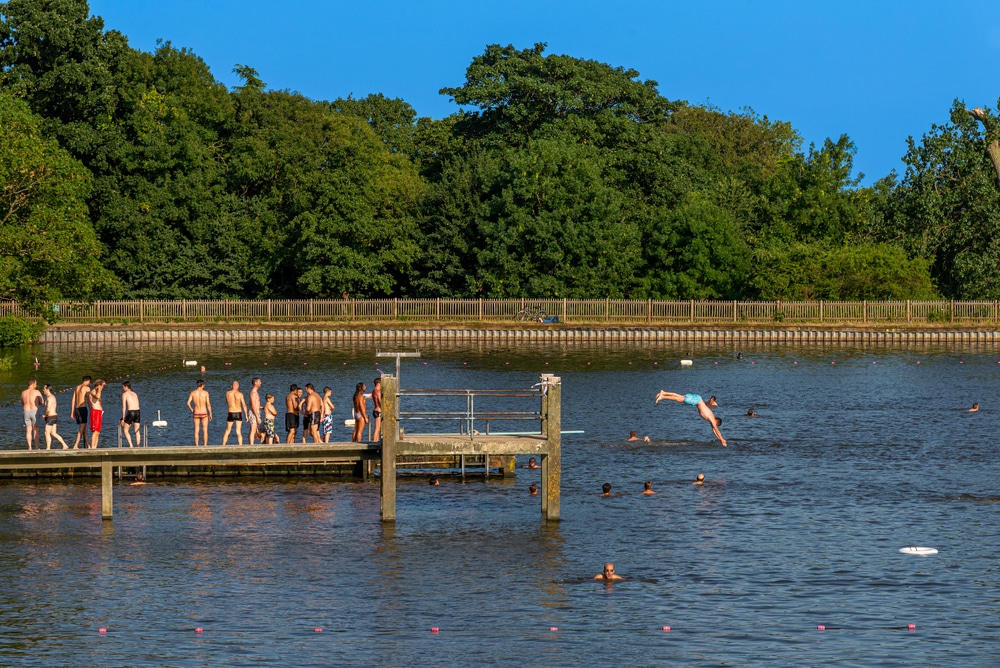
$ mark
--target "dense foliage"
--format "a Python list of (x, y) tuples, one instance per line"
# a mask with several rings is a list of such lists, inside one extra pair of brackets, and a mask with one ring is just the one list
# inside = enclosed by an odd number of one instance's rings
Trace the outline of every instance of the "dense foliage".
[(975, 120), (957, 102), (948, 125), (933, 128), (919, 143), (911, 139), (903, 177), (892, 175), (865, 189), (853, 172), (854, 144), (845, 136), (806, 148), (792, 126), (744, 111), (728, 112), (669, 99), (633, 70), (530, 48), (492, 45), (471, 61), (461, 85), (442, 89), (463, 110), (443, 119), (419, 118), (406, 102), (381, 95), (316, 102), (289, 91), (269, 90), (251, 65), (235, 66), (243, 84), (227, 91), (197, 55), (163, 42), (154, 53), (140, 52), (90, 13), (86, 0), (12, 0), (0, 4), (0, 275), (0, 298), (19, 298), (38, 310), (54, 298), (220, 298), (381, 296), (708, 299), (839, 299), (1000, 298), (1000, 207), (997, 180), (985, 151), (994, 114)]

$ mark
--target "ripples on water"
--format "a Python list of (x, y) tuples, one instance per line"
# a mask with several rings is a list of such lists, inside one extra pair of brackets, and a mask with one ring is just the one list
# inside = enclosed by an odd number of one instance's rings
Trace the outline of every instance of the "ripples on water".
[[(995, 665), (1000, 616), (996, 549), (1000, 516), (996, 429), (1000, 406), (998, 349), (752, 348), (737, 362), (732, 350), (686, 345), (669, 348), (610, 347), (429, 349), (402, 368), (405, 387), (526, 387), (543, 371), (564, 378), (564, 428), (587, 431), (564, 439), (563, 522), (545, 525), (527, 488), (539, 472), (519, 470), (516, 479), (446, 478), (435, 488), (422, 477), (402, 479), (396, 526), (378, 523), (378, 484), (321, 479), (169, 479), (144, 486), (117, 486), (114, 523), (101, 522), (98, 480), (0, 482), (0, 662), (11, 665), (466, 665), (472, 663), (539, 665)], [(199, 373), (176, 365), (185, 357), (205, 362), (218, 416), (227, 382), (259, 375), (280, 400), (289, 382), (332, 385), (339, 414), (344, 416), (354, 384), (378, 373), (372, 349), (245, 347), (212, 352), (189, 347), (41, 347), (20, 352), (19, 364), (0, 390), (13, 401), (38, 354), (40, 381), (72, 386), (84, 372), (111, 378), (132, 371), (146, 421), (159, 409), (171, 426), (150, 438), (160, 444), (189, 442), (190, 422), (184, 401)], [(690, 406), (652, 403), (657, 389), (718, 395), (729, 449), (711, 443), (711, 431)], [(21, 447), (20, 410), (0, 409), (5, 447)], [(609, 587), (589, 579), (609, 560), (630, 580)], [(935, 546), (941, 553), (927, 559), (897, 553), (905, 545)], [(651, 436), (651, 443), (625, 442), (629, 428)], [(119, 388), (113, 381), (106, 404), (114, 412)], [(623, 496), (597, 496), (605, 480)], [(641, 496), (642, 481), (651, 480), (657, 495)], [(215, 421), (210, 434), (217, 443), (225, 424)], [(975, 415), (962, 412), (976, 400), (984, 409)], [(700, 487), (689, 484), (700, 471), (709, 481)], [(693, 368), (678, 367), (679, 358), (695, 359)], [(64, 416), (69, 396), (59, 395)]]

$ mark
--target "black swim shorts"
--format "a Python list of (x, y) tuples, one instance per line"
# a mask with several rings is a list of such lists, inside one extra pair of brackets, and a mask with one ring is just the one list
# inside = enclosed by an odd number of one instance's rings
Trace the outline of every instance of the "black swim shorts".
[(294, 413), (286, 413), (285, 420), (285, 426), (286, 432), (291, 432), (299, 427), (299, 418), (298, 414)]
[(75, 421), (78, 425), (82, 424), (86, 424), (88, 420), (88, 414), (89, 412), (87, 406), (80, 406), (75, 409), (74, 414)]
[(58, 416), (47, 416), (44, 418), (46, 426), (57, 425), (58, 423)]
[(381, 414), (381, 412), (377, 410), (373, 410), (372, 415), (373, 418), (376, 419), (380, 418)]
[(243, 412), (227, 412), (227, 422), (243, 422)]
[(126, 425), (130, 425), (135, 424), (141, 422), (139, 410), (126, 410), (123, 420)]

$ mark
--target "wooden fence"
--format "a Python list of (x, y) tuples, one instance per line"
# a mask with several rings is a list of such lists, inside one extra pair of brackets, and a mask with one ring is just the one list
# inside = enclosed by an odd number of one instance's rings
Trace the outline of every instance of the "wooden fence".
[[(874, 324), (891, 323), (984, 325), (998, 323), (998, 301), (785, 302), (612, 300), (526, 299), (351, 299), (347, 300), (192, 300), (168, 301), (123, 300), (88, 303), (61, 302), (51, 305), (58, 321), (69, 323), (117, 323), (121, 324), (286, 322), (291, 323), (325, 322), (350, 324), (423, 322), (454, 323), (484, 323), (513, 322), (526, 313), (559, 317), (559, 322), (572, 325), (761, 324)], [(15, 302), (0, 302), (0, 314), (35, 318), (39, 314), (26, 312)]]

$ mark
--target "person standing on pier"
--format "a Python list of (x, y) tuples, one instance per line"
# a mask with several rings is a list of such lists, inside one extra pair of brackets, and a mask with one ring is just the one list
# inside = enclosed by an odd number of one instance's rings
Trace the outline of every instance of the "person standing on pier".
[(285, 426), (287, 435), (286, 438), (286, 444), (293, 444), (295, 441), (295, 433), (299, 426), (299, 410), (301, 391), (296, 384), (291, 384), (290, 390), (285, 399), (286, 403)]
[(124, 435), (129, 447), (133, 447), (131, 436), (129, 432), (131, 427), (135, 435), (135, 446), (141, 446), (140, 422), (141, 424), (139, 399), (137, 395), (131, 388), (131, 382), (127, 380), (122, 383), (122, 417), (120, 424), (124, 431)]
[[(308, 419), (308, 433), (313, 439), (314, 443), (321, 442), (319, 431), (323, 409), (323, 398), (316, 392), (314, 387), (310, 382), (305, 385), (306, 391), (306, 396), (304, 404), (305, 414)], [(305, 443), (305, 435), (302, 442)]]
[[(251, 446), (255, 444), (255, 439), (259, 432), (259, 428), (261, 417), (261, 408), (259, 392), (262, 382), (259, 377), (252, 378), (252, 386), (249, 395), (249, 409), (247, 417), (250, 426), (248, 439)], [(261, 441), (263, 444), (264, 440), (262, 435)]]
[(323, 415), (321, 425), (321, 434), (324, 443), (329, 443), (332, 433), (334, 425), (334, 416), (333, 412), (335, 408), (331, 398), (332, 394), (332, 388), (325, 386), (323, 392)]
[(87, 375), (83, 376), (81, 384), (75, 388), (72, 403), (72, 413), (78, 427), (78, 433), (73, 448), (77, 450), (82, 438), (86, 448), (87, 442), (85, 435), (88, 419), (88, 410), (86, 398), (90, 391), (91, 376)]
[(262, 410), (263, 414), (263, 419), (262, 426), (263, 430), (262, 443), (269, 444), (277, 444), (279, 441), (275, 429), (275, 421), (277, 414), (277, 410), (274, 404), (274, 395), (268, 392), (265, 396), (265, 404)]
[(26, 428), (26, 437), (29, 450), (32, 450), (35, 443), (40, 446), (38, 426), (38, 410), (44, 403), (41, 392), (38, 391), (36, 379), (31, 378), (28, 382), (27, 388), (21, 393), (20, 398), (24, 411), (24, 424)]
[(362, 442), (364, 435), (364, 428), (368, 421), (367, 412), (366, 398), (364, 394), (366, 387), (362, 381), (356, 384), (356, 391), (353, 398), (353, 414), (355, 422), (352, 438), (352, 442)]
[(706, 403), (699, 394), (690, 394), (682, 395), (677, 393), (662, 391), (661, 389), (656, 396), (655, 403), (657, 404), (662, 400), (669, 400), (694, 406), (698, 409), (699, 415), (710, 424), (714, 434), (725, 448), (728, 444), (721, 434), (718, 428), (722, 422), (721, 418), (717, 418), (709, 407), (718, 405), (714, 396), (710, 397), (709, 401)]
[(87, 395), (88, 409), (88, 416), (90, 427), (91, 440), (90, 449), (94, 449), (98, 448), (100, 435), (102, 428), (104, 410), (102, 402), (102, 392), (107, 383), (103, 380), (99, 379), (94, 382), (94, 386)]
[(208, 446), (208, 425), (212, 418), (212, 412), (209, 393), (204, 388), (205, 383), (203, 379), (198, 379), (196, 383), (196, 389), (189, 394), (187, 405), (193, 414), (194, 428), (194, 442), (195, 446), (199, 446), (199, 429), (200, 427), (204, 437), (204, 445)]
[(222, 446), (226, 445), (230, 433), (234, 423), (236, 426), (236, 433), (238, 445), (243, 445), (242, 430), (242, 424), (244, 416), (247, 412), (247, 408), (244, 395), (239, 390), (239, 385), (238, 381), (232, 381), (231, 390), (226, 392), (227, 410), (227, 424), (222, 441)]
[(46, 384), (43, 388), (43, 393), (45, 409), (44, 411), (46, 450), (51, 449), (51, 441), (54, 437), (58, 442), (62, 444), (64, 451), (69, 447), (57, 432), (58, 419), (57, 410), (57, 401), (52, 389), (52, 385)]
[(381, 421), (382, 399), (381, 376), (373, 380), (374, 385), (372, 394), (373, 406), (372, 416), (374, 420), (374, 428), (373, 441), (378, 442), (381, 438)]

